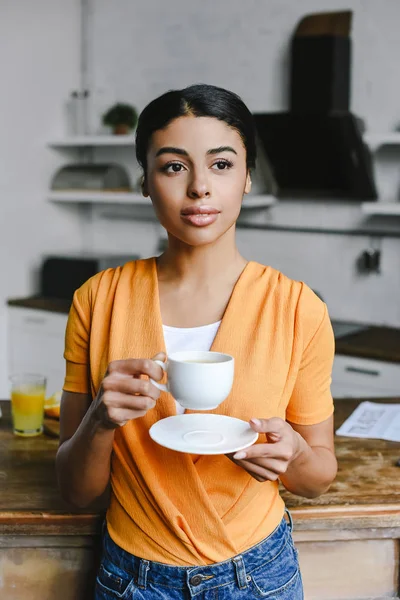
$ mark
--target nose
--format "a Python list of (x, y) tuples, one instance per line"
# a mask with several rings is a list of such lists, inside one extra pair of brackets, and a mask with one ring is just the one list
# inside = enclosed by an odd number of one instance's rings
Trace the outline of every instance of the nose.
[(206, 172), (198, 170), (193, 172), (193, 175), (189, 183), (187, 192), (188, 196), (192, 199), (197, 199), (207, 197), (211, 195), (210, 183)]

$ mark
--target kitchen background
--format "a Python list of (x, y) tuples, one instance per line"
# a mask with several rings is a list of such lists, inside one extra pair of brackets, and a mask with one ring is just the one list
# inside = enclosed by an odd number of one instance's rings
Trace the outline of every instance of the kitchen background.
[[(156, 253), (164, 235), (158, 223), (140, 218), (150, 209), (53, 202), (48, 191), (52, 177), (59, 167), (78, 156), (77, 151), (49, 145), (68, 134), (68, 102), (71, 91), (85, 84), (90, 91), (88, 102), (88, 134), (106, 133), (100, 125), (103, 112), (116, 101), (130, 102), (140, 111), (148, 101), (167, 90), (203, 81), (236, 91), (254, 113), (287, 110), (289, 105), (289, 45), (294, 29), (305, 14), (322, 11), (353, 10), (352, 47), (351, 111), (365, 120), (368, 133), (384, 136), (400, 126), (400, 81), (398, 72), (400, 7), (398, 0), (313, 0), (228, 0), (192, 2), (181, 0), (142, 2), (135, 0), (90, 0), (88, 18), (82, 24), (80, 0), (1, 1), (0, 20), (2, 91), (0, 98), (0, 224), (2, 251), (0, 257), (0, 397), (8, 397), (7, 299), (37, 294), (39, 270), (45, 255), (85, 251), (149, 255)], [(366, 215), (362, 200), (300, 200), (293, 198), (279, 201), (268, 209), (244, 210), (243, 219), (254, 226), (238, 228), (239, 247), (248, 258), (276, 267), (292, 278), (304, 280), (322, 295), (334, 319), (400, 327), (400, 218)], [(373, 155), (380, 202), (394, 204), (399, 200), (400, 182), (399, 169), (400, 145), (375, 149)], [(96, 149), (96, 159), (123, 163), (134, 172), (134, 147)], [(380, 271), (360, 272), (358, 265), (363, 251), (380, 251)]]

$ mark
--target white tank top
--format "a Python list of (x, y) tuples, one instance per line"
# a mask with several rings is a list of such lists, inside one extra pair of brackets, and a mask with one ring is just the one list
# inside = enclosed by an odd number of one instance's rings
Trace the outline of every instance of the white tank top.
[[(180, 351), (192, 351), (190, 350), (207, 351), (210, 349), (220, 325), (221, 321), (203, 326), (192, 328), (179, 328), (163, 325), (163, 329), (167, 355)], [(183, 414), (186, 410), (176, 401), (176, 406), (177, 414)]]

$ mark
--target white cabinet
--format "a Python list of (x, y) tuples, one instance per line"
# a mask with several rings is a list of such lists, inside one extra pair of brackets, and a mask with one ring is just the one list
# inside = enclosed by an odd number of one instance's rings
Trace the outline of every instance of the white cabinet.
[(8, 306), (8, 316), (9, 374), (22, 371), (44, 374), (47, 378), (47, 396), (62, 389), (65, 373), (65, 362), (63, 357), (65, 333), (68, 314), (59, 313), (22, 307)]
[(386, 362), (350, 356), (336, 355), (334, 360), (331, 390), (334, 398), (353, 398), (393, 397), (400, 396), (400, 364)]

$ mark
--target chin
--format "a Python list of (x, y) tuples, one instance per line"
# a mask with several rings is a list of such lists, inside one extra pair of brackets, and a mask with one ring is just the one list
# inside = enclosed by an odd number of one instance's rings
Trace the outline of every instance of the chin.
[(184, 243), (190, 246), (198, 247), (214, 243), (224, 235), (225, 231), (214, 231), (196, 230), (192, 232), (182, 231), (174, 233), (171, 233), (172, 236)]
[(200, 229), (187, 227), (181, 228), (168, 228), (164, 226), (171, 237), (189, 246), (198, 247), (213, 244), (226, 234), (227, 232), (232, 226), (223, 229), (210, 226), (211, 227), (198, 228)]

